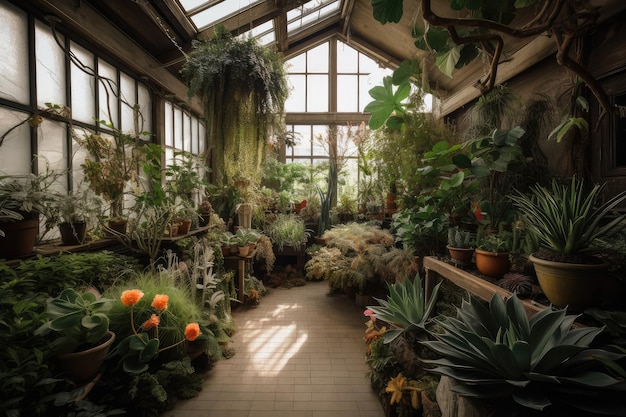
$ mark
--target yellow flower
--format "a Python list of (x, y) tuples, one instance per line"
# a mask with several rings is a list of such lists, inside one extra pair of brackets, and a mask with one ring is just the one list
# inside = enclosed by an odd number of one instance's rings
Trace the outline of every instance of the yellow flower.
[(127, 290), (122, 292), (121, 299), (122, 303), (126, 306), (129, 307), (133, 306), (143, 297), (144, 293), (141, 291), (137, 289), (133, 289), (131, 290)]
[(387, 385), (385, 390), (387, 393), (391, 393), (391, 397), (390, 404), (392, 405), (396, 403), (400, 403), (402, 399), (403, 394), (403, 390), (405, 386), (407, 381), (405, 377), (400, 373), (394, 378), (390, 379)]
[(165, 294), (156, 294), (153, 300), (151, 305), (158, 311), (163, 311), (168, 308), (168, 304), (169, 296)]

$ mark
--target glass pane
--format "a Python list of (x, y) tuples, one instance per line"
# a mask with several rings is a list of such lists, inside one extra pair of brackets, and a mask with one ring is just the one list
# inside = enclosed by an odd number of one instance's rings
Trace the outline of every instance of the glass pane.
[(99, 99), (99, 110), (98, 117), (103, 120), (113, 123), (114, 126), (119, 128), (118, 109), (118, 103), (119, 87), (117, 84), (117, 70), (112, 66), (103, 60), (99, 60), (98, 65), (99, 65), (98, 72), (101, 78), (98, 83)]
[(325, 125), (314, 125), (312, 127), (314, 140), (313, 145), (313, 155), (318, 156), (322, 156), (329, 157), (328, 148), (328, 134), (329, 126)]
[(312, 112), (326, 112), (329, 110), (328, 85), (328, 75), (309, 75), (307, 78), (307, 111)]
[(192, 138), (191, 133), (191, 120), (190, 116), (186, 113), (183, 113), (183, 127), (182, 125), (183, 131), (183, 149), (188, 152), (191, 150), (191, 142)]
[[(75, 64), (71, 64), (71, 101), (72, 115), (73, 119), (90, 124), (94, 123), (95, 114), (95, 77), (79, 69)], [(72, 52), (81, 63), (90, 68), (94, 68), (94, 55), (85, 49), (72, 42), (70, 47)]]
[(206, 148), (206, 127), (203, 123), (199, 123), (199, 148), (198, 150), (199, 154), (203, 154), (205, 152)]
[(46, 160), (49, 165), (50, 169), (59, 173), (65, 171), (67, 167), (66, 156), (68, 153), (66, 143), (66, 124), (52, 121), (45, 119), (38, 129), (37, 139), (38, 145), (38, 153), (41, 157), (38, 162), (38, 168), (40, 173), (45, 172), (46, 168)]
[(306, 95), (306, 75), (288, 75), (288, 82), (290, 86), (290, 92), (285, 104), (285, 112), (302, 112), (306, 111), (305, 99)]
[(0, 5), (0, 15), (2, 15), (2, 30), (0, 30), (0, 43), (2, 46), (2, 53), (3, 57), (0, 61), (0, 97), (23, 104), (29, 104), (29, 82), (28, 61), (28, 42), (27, 19), (26, 14), (19, 9), (5, 2)]
[(292, 58), (286, 62), (286, 67), (289, 73), (304, 73), (306, 70), (306, 52)]
[(164, 113), (165, 117), (164, 123), (165, 137), (165, 146), (174, 146), (173, 125), (173, 117), (172, 106), (170, 102), (165, 102), (165, 109)]
[(190, 17), (199, 29), (201, 29), (215, 23), (223, 20), (233, 15), (242, 10), (244, 10), (255, 4), (260, 2), (260, 0), (224, 0)]
[(126, 74), (121, 73), (120, 79), (121, 101), (122, 99), (121, 108), (121, 124), (120, 129), (125, 132), (130, 133), (136, 133), (134, 119), (134, 112), (133, 107), (136, 103), (136, 87), (135, 80)]
[[(37, 80), (37, 106), (44, 108), (46, 102), (63, 105), (66, 104), (65, 93), (66, 93), (65, 76), (65, 58), (63, 50), (58, 46), (49, 27), (38, 21), (36, 23), (35, 45)], [(63, 38), (59, 34), (60, 42), (63, 42)]]
[(146, 85), (139, 83), (138, 86), (138, 92), (140, 112), (140, 120), (139, 125), (141, 131), (155, 132), (152, 124), (152, 102), (151, 98), (150, 91)]
[(370, 73), (375, 72), (379, 69), (379, 65), (374, 60), (363, 54), (359, 53), (359, 72), (362, 73)]
[[(0, 155), (0, 173), (4, 174), (19, 175), (28, 174), (30, 171), (31, 152), (30, 147), (30, 132), (29, 125), (26, 123), (13, 130), (5, 138), (1, 146)], [(0, 132), (5, 132), (27, 119), (29, 115), (25, 113), (10, 110), (0, 107)]]
[(344, 43), (342, 42), (338, 42), (337, 49), (337, 73), (356, 73), (358, 68), (358, 52)]
[(199, 152), (198, 151), (198, 126), (199, 124), (197, 118), (195, 118), (195, 117), (191, 119), (191, 153), (195, 154), (196, 156)]
[(178, 108), (174, 107), (174, 120), (173, 124), (174, 134), (174, 147), (178, 150), (183, 150), (183, 139), (182, 134), (183, 130), (182, 121), (182, 111)]
[[(72, 157), (72, 172), (73, 182), (75, 187), (80, 187), (84, 180), (84, 174), (81, 166), (84, 162), (88, 154), (85, 148), (77, 144), (75, 140), (72, 143), (73, 149), (74, 149)], [(81, 138), (93, 132), (86, 130), (74, 128), (74, 133), (73, 137)], [(83, 184), (86, 186), (88, 184)]]
[(299, 137), (301, 138), (298, 143), (294, 146), (293, 151), (294, 156), (311, 156), (311, 139), (312, 141), (311, 132), (311, 127), (308, 125), (294, 125), (293, 128), (294, 132), (299, 133)]
[(165, 151), (165, 165), (173, 165), (174, 161), (174, 149), (170, 148), (166, 148)]
[(358, 94), (358, 75), (337, 75), (337, 112), (357, 112), (358, 110), (357, 106)]
[(210, 1), (204, 0), (179, 0), (181, 6), (186, 10), (184, 11), (188, 11), (197, 7), (200, 5), (208, 3)]
[(370, 96), (368, 92), (372, 87), (369, 82), (369, 77), (364, 75), (359, 75), (359, 87), (358, 98), (359, 96), (358, 111), (363, 112), (366, 105), (374, 99)]
[(327, 42), (317, 47), (312, 49), (307, 52), (307, 73), (328, 73), (329, 63), (328, 64), (329, 52), (329, 46), (328, 42)]

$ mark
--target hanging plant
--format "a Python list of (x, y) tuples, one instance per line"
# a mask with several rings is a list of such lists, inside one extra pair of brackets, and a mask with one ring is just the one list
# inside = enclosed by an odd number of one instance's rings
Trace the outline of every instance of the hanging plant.
[(181, 71), (189, 87), (188, 96), (199, 95), (203, 100), (207, 122), (207, 133), (209, 140), (209, 146), (213, 152), (217, 184), (224, 184), (235, 175), (242, 175), (252, 178), (260, 178), (260, 168), (263, 161), (272, 129), (281, 122), (284, 104), (288, 94), (287, 81), (282, 59), (278, 54), (258, 44), (255, 39), (236, 39), (222, 27), (217, 27), (213, 38), (193, 42), (194, 50), (188, 57)]

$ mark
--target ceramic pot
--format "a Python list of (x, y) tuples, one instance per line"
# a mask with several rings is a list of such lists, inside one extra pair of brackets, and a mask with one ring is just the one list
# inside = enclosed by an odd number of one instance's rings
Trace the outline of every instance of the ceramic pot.
[(62, 245), (81, 245), (85, 238), (87, 226), (86, 222), (65, 222), (59, 224), (59, 233), (60, 231)]
[(115, 333), (108, 331), (100, 344), (87, 350), (71, 353), (59, 355), (55, 358), (58, 367), (74, 381), (77, 383), (82, 383), (87, 382), (96, 376), (103, 366), (105, 359), (115, 339)]
[(460, 264), (465, 265), (471, 265), (475, 250), (472, 248), (456, 248), (448, 246), (447, 247), (451, 258)]
[(34, 219), (29, 219), (13, 222), (0, 222), (0, 230), (4, 231), (4, 236), (0, 236), (0, 258), (8, 259), (19, 258), (31, 255), (33, 252), (39, 228), (39, 218)]
[(511, 265), (509, 257), (509, 252), (490, 252), (478, 249), (475, 249), (475, 261), (477, 269), (483, 274), (493, 278), (501, 278), (505, 273), (509, 272)]
[(561, 307), (568, 307), (568, 311), (581, 312), (586, 308), (595, 306), (599, 304), (604, 278), (610, 265), (605, 262), (598, 264), (577, 264), (549, 261), (530, 255), (529, 260), (533, 263), (540, 286), (544, 294), (552, 304)]

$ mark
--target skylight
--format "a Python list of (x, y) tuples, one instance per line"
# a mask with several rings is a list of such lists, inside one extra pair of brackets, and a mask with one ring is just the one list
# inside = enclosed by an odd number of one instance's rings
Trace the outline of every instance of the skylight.
[[(189, 19), (193, 22), (199, 31), (205, 30), (262, 3), (265, 0), (179, 0), (180, 3)], [(339, 13), (341, 0), (311, 0), (292, 9), (287, 12), (287, 30), (289, 34), (306, 28), (332, 15)], [(262, 45), (268, 45), (274, 42), (276, 38), (272, 19), (253, 27), (239, 36), (251, 36), (257, 38)], [(242, 22), (243, 27), (246, 22)]]

